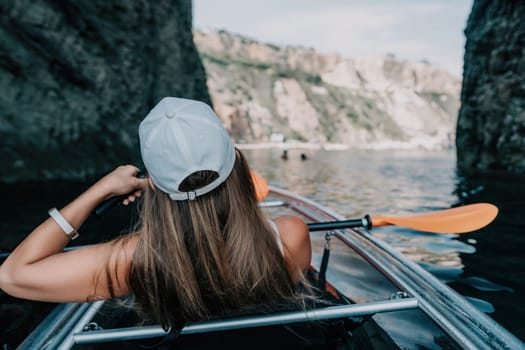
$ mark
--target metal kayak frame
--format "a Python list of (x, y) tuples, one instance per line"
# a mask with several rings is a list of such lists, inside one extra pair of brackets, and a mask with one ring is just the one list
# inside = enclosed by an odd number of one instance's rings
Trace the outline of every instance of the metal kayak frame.
[[(232, 318), (190, 324), (182, 330), (180, 334), (191, 334), (303, 322), (349, 317), (373, 315), (380, 313), (413, 309), (419, 309), (438, 325), (460, 347), (466, 349), (506, 349), (510, 350), (525, 349), (525, 344), (492, 319), (477, 309), (463, 297), (412, 261), (363, 229), (334, 229), (331, 234), (360, 255), (392, 282), (407, 298), (328, 307), (319, 309), (288, 312), (267, 315)], [(169, 333), (160, 326), (147, 326), (97, 330), (90, 330), (86, 327), (104, 304), (104, 300), (90, 303), (59, 304), (20, 345), (17, 349), (22, 350), (30, 349), (63, 350), (71, 349), (75, 344), (87, 344), (161, 337)], [(346, 220), (338, 214), (312, 201), (288, 191), (270, 185), (270, 192), (283, 200), (261, 203), (261, 207), (284, 207), (289, 208), (315, 222), (329, 220)]]

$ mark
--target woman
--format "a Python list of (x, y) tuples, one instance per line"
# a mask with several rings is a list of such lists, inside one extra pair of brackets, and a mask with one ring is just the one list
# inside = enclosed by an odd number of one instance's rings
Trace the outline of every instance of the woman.
[[(130, 165), (119, 167), (101, 179), (76, 199), (60, 210), (50, 209), (50, 217), (39, 226), (17, 247), (0, 267), (0, 288), (15, 297), (52, 302), (80, 302), (134, 294), (137, 305), (165, 327), (180, 326), (186, 322), (205, 319), (228, 310), (236, 310), (248, 305), (295, 299), (295, 287), (310, 264), (311, 252), (308, 230), (304, 221), (294, 216), (282, 216), (272, 222), (267, 220), (258, 207), (248, 165), (209, 106), (197, 101), (167, 97), (158, 104), (141, 123), (139, 130), (142, 156), (149, 178), (137, 178), (138, 169)], [(62, 251), (97, 205), (110, 198), (125, 195), (125, 206), (142, 195), (141, 221), (136, 232), (112, 241), (67, 252)]]

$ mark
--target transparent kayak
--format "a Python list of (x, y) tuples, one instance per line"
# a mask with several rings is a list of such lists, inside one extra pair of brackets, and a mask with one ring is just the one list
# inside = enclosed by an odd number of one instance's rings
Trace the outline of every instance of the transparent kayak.
[[(311, 349), (525, 349), (524, 343), (421, 267), (363, 229), (328, 229), (311, 233), (313, 248), (313, 261), (310, 273), (311, 281), (321, 289), (327, 301), (318, 307), (231, 316), (188, 325), (178, 332), (166, 331), (157, 325), (129, 325), (126, 308), (112, 301), (101, 301), (58, 305), (32, 332), (17, 349), (142, 349), (146, 348), (175, 349), (225, 348), (282, 349), (300, 348)], [(270, 217), (286, 214), (300, 215), (310, 223), (344, 220), (340, 215), (307, 199), (287, 191), (270, 186), (270, 194), (261, 205)]]

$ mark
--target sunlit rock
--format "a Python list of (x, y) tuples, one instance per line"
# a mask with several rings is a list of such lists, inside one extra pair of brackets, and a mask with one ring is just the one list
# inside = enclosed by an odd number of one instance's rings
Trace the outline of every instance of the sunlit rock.
[[(204, 31), (194, 31), (194, 39), (206, 69), (209, 89), (214, 106), (236, 140), (251, 143), (269, 142), (272, 133), (285, 134), (288, 144), (294, 140), (316, 144), (342, 144), (352, 147), (384, 149), (396, 148), (446, 149), (454, 147), (456, 119), (459, 106), (460, 81), (444, 70), (427, 62), (403, 62), (391, 56), (364, 58), (354, 58), (316, 52), (312, 48), (284, 47), (261, 43), (251, 39), (226, 32), (208, 29)], [(248, 127), (236, 127), (231, 122), (231, 115), (243, 115), (242, 125), (253, 125), (263, 119), (265, 124), (258, 134)], [(243, 112), (247, 101), (258, 106), (261, 116), (254, 108), (248, 115)]]

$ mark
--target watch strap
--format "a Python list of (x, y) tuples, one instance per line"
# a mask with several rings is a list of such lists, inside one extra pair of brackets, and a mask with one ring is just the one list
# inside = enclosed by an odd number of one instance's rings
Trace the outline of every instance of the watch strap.
[(79, 236), (78, 232), (72, 227), (69, 223), (61, 214), (56, 208), (53, 208), (48, 211), (48, 213), (50, 216), (64, 232), (65, 234), (73, 240)]

